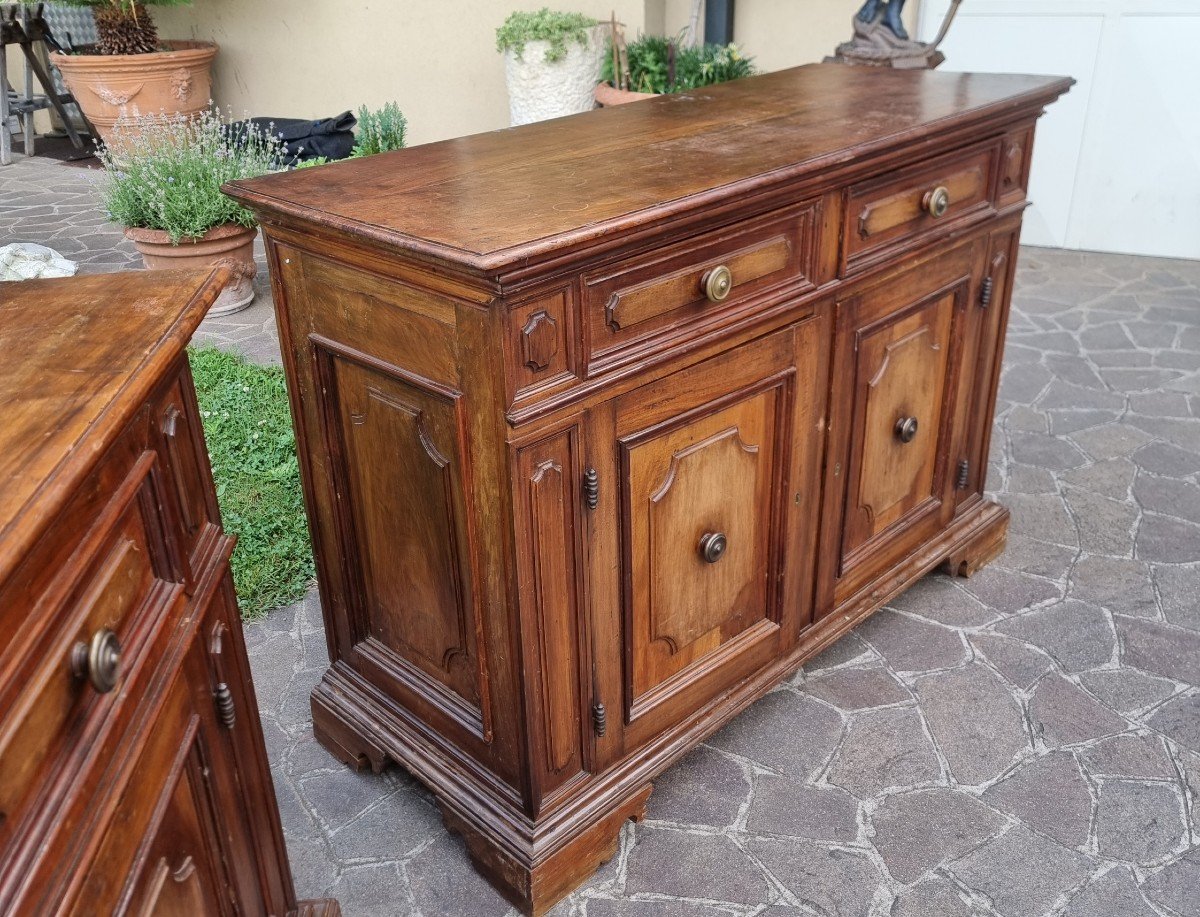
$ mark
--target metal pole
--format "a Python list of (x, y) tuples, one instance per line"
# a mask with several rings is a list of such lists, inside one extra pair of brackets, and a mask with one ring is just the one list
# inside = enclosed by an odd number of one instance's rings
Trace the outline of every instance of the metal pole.
[(704, 39), (705, 43), (727, 44), (733, 41), (735, 0), (706, 0), (705, 9)]

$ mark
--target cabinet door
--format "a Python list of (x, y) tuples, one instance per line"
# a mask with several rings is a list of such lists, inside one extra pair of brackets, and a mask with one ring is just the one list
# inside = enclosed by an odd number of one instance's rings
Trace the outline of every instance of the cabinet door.
[(826, 499), (820, 606), (825, 613), (937, 532), (952, 516), (954, 479), (949, 461), (958, 451), (955, 423), (964, 314), (970, 298), (977, 246), (967, 246), (873, 286), (838, 303), (832, 395), (834, 410)]
[(183, 657), (178, 658), (152, 722), (145, 723), (131, 743), (130, 762), (106, 794), (112, 796), (111, 812), (88, 851), (61, 912), (82, 915), (262, 915), (289, 911), (294, 899), (264, 747), (240, 633), (232, 584), (225, 572)]
[[(603, 578), (612, 578), (607, 559), (614, 554), (618, 571), (620, 649), (610, 655), (621, 660), (622, 726), (626, 750), (644, 742), (737, 681), (757, 671), (793, 643), (810, 606), (811, 569), (806, 562), (804, 519), (814, 510), (816, 440), (823, 406), (818, 383), (817, 323), (816, 318), (635, 390), (611, 403), (608, 419), (598, 419), (592, 427), (594, 451), (602, 451), (598, 438), (609, 442), (610, 466), (601, 477), (600, 520), (610, 520), (617, 549), (611, 555), (600, 532), (592, 566), (599, 604), (598, 641), (611, 631), (604, 627)], [(616, 488), (612, 501), (605, 500), (610, 479)]]

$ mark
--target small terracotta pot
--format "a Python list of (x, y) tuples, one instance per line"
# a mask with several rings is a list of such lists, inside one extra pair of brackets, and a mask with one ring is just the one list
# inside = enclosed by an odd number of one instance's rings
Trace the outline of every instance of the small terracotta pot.
[(179, 269), (227, 266), (231, 271), (231, 278), (208, 312), (210, 316), (228, 315), (245, 309), (254, 299), (253, 280), (258, 270), (253, 255), (253, 244), (257, 230), (234, 224), (225, 224), (213, 228), (199, 238), (182, 240), (176, 245), (171, 243), (166, 231), (131, 227), (124, 230), (125, 236), (133, 241), (147, 269)]
[(618, 89), (605, 81), (596, 85), (593, 94), (597, 103), (603, 107), (609, 107), (659, 97), (657, 93), (645, 93)]
[(111, 142), (113, 125), (120, 119), (139, 115), (176, 114), (195, 115), (207, 108), (212, 97), (211, 80), (211, 65), (218, 51), (216, 43), (193, 41), (165, 41), (166, 51), (143, 54), (116, 55), (51, 53), (51, 58), (80, 107), (106, 144)]

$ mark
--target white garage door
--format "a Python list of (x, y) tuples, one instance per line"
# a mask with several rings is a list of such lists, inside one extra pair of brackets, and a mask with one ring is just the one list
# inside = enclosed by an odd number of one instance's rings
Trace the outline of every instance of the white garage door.
[[(1029, 244), (1200, 259), (1200, 0), (965, 0), (944, 46), (946, 70), (1027, 72), (1072, 75), (1078, 82), (1070, 94), (1051, 107), (1039, 127), (1030, 192), (1034, 205), (1027, 214), (1023, 241)], [(924, 0), (920, 12), (919, 37), (929, 41), (937, 30), (950, 0)]]

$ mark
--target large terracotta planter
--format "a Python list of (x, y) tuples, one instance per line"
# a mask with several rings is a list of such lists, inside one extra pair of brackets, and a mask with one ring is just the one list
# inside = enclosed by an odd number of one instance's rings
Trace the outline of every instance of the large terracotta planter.
[(594, 88), (593, 95), (595, 100), (601, 107), (610, 107), (658, 97), (657, 93), (646, 93), (614, 88), (609, 82), (598, 83)]
[(257, 230), (233, 224), (226, 224), (212, 228), (200, 238), (183, 240), (177, 245), (172, 244), (166, 231), (138, 228), (126, 228), (124, 232), (141, 254), (146, 269), (181, 269), (226, 266), (231, 269), (231, 278), (208, 312), (210, 316), (228, 315), (240, 311), (250, 305), (254, 297), (253, 280), (258, 270), (253, 255), (253, 245)]
[(216, 43), (192, 41), (165, 41), (169, 50), (145, 54), (117, 55), (52, 53), (51, 58), (80, 107), (106, 144), (112, 140), (112, 129), (118, 120), (139, 115), (170, 114), (196, 115), (209, 106), (211, 97), (211, 66), (218, 50)]

